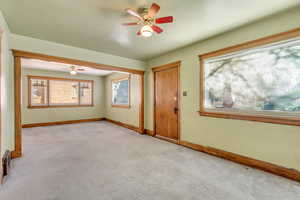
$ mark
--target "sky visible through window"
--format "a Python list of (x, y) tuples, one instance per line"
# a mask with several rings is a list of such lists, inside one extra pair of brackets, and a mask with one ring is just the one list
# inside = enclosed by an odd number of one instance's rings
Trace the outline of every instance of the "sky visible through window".
[(120, 105), (128, 105), (129, 103), (129, 79), (124, 79), (126, 80), (122, 80), (115, 82), (112, 83), (112, 88), (113, 92), (112, 99), (113, 104)]

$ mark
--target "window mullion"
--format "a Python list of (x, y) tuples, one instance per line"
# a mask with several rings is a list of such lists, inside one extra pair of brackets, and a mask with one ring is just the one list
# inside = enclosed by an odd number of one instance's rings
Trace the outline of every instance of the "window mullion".
[(81, 103), (81, 83), (79, 80), (78, 85), (78, 105), (82, 104)]
[(29, 77), (29, 83), (28, 86), (29, 86), (28, 90), (29, 88), (28, 93), (29, 99), (28, 97), (29, 105), (30, 106), (32, 106), (32, 95), (33, 97), (32, 92), (32, 79), (33, 78)]
[(50, 104), (50, 81), (48, 78), (47, 83), (47, 105), (49, 108)]

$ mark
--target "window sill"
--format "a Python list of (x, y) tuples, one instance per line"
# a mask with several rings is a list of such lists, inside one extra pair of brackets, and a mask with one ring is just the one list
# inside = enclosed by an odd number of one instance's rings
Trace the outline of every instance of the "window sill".
[(118, 105), (112, 104), (112, 107), (119, 108), (125, 108), (130, 109), (130, 105)]
[(27, 106), (28, 109), (36, 109), (51, 108), (67, 108), (82, 107), (92, 107), (95, 105), (53, 105), (51, 106)]
[(270, 123), (287, 125), (300, 126), (300, 120), (295, 118), (287, 118), (279, 117), (261, 116), (242, 115), (240, 114), (222, 113), (210, 112), (202, 111), (198, 111), (199, 115), (202, 116), (218, 118), (231, 119), (243, 120), (259, 122)]

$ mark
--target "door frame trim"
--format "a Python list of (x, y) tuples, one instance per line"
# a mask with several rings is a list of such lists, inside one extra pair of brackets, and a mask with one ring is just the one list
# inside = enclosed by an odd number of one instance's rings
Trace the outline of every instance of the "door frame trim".
[(139, 103), (139, 127), (138, 132), (143, 135), (144, 131), (144, 73), (146, 73), (142, 70), (138, 70), (121, 67), (107, 65), (85, 61), (68, 58), (47, 55), (43, 54), (24, 51), (16, 50), (17, 49), (12, 49), (14, 60), (14, 93), (15, 97), (14, 101), (15, 113), (15, 134), (14, 138), (15, 142), (14, 151), (12, 151), (12, 158), (17, 158), (22, 156), (22, 135), (21, 112), (21, 77), (22, 79), (21, 72), (21, 58), (37, 59), (46, 61), (50, 61), (64, 63), (68, 64), (88, 66), (92, 68), (105, 70), (118, 71), (126, 72), (134, 74), (139, 75), (139, 81), (140, 89), (141, 93)]
[[(153, 136), (162, 139), (166, 140), (170, 142), (177, 143), (181, 140), (181, 84), (180, 75), (181, 65), (181, 61), (177, 61), (175, 62), (169, 63), (164, 65), (158, 66), (152, 68), (153, 78), (153, 122)], [(177, 79), (178, 87), (178, 138), (179, 139), (175, 140), (161, 136), (157, 136), (156, 133), (156, 77), (155, 73), (158, 72), (167, 70), (173, 68), (178, 68), (178, 75)]]
[[(2, 136), (2, 111), (0, 106), (0, 186), (3, 182), (3, 171), (2, 164), (3, 166), (2, 159), (2, 143), (3, 145)], [(3, 51), (4, 53), (2, 46), (3, 48), (3, 37), (4, 31), (0, 26), (0, 77), (2, 77), (2, 61), (4, 60), (2, 56)], [(2, 96), (2, 83), (0, 80), (0, 104), (2, 104), (1, 100)]]

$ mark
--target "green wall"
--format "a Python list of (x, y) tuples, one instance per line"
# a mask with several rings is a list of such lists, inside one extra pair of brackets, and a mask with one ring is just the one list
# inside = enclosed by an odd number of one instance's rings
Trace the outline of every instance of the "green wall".
[(182, 91), (187, 91), (187, 96), (182, 97), (181, 106), (181, 139), (190, 142), (216, 148), (261, 160), (266, 161), (283, 166), (300, 170), (300, 127), (294, 126), (280, 125), (256, 122), (226, 119), (213, 118), (200, 116), (197, 111), (199, 110), (199, 64), (198, 55), (252, 40), (266, 36), (300, 27), (300, 6), (285, 12), (281, 13), (247, 25), (223, 34), (208, 39), (152, 59), (148, 61), (149, 68), (146, 74), (146, 120), (145, 125), (147, 129), (153, 129), (153, 77), (150, 67), (161, 65), (180, 60), (182, 61), (180, 75)]
[[(82, 75), (79, 74), (75, 76), (70, 75), (69, 73), (53, 71), (40, 70), (24, 68), (22, 70), (22, 124), (41, 123), (48, 122), (61, 121), (76, 120), (83, 119), (100, 118), (104, 117), (105, 107), (104, 109), (105, 101), (104, 81), (103, 78), (98, 76)], [(94, 107), (80, 107), (58, 108), (53, 108), (31, 109), (28, 108), (28, 75), (43, 76), (55, 77), (66, 78), (70, 78), (86, 80), (94, 80)]]
[[(181, 72), (181, 81), (182, 91), (188, 91), (188, 96), (182, 98), (181, 107), (182, 111), (181, 128), (181, 139), (194, 143), (210, 146), (284, 166), (300, 170), (300, 128), (295, 126), (280, 125), (246, 121), (212, 118), (199, 116), (198, 112), (199, 104), (199, 68), (198, 55), (208, 52), (277, 33), (300, 27), (300, 6), (290, 10), (228, 32), (149, 60), (147, 63), (150, 66), (146, 74), (145, 109), (145, 126), (149, 129), (153, 129), (153, 80), (150, 68), (156, 66), (180, 60), (182, 61)], [(12, 58), (9, 48), (42, 53), (50, 55), (58, 56), (100, 63), (126, 67), (134, 69), (144, 69), (146, 65), (144, 62), (96, 52), (87, 50), (12, 34), (12, 39), (10, 33), (3, 17), (0, 12), (0, 26), (5, 32), (3, 37), (1, 86), (2, 92), (1, 106), (2, 112), (2, 149), (13, 148), (14, 125), (13, 94), (13, 71)]]
[(62, 57), (103, 64), (128, 68), (132, 69), (145, 70), (146, 66), (145, 62), (137, 60), (108, 54), (89, 50), (70, 46), (23, 36), (11, 33), (0, 9), (0, 29), (4, 31), (4, 34), (2, 40), (2, 69), (1, 78), (2, 100), (1, 104), (2, 112), (2, 128), (1, 144), (2, 154), (4, 149), (14, 150), (14, 106), (13, 65), (13, 57), (10, 49), (14, 49), (43, 54)]
[(11, 137), (14, 133), (14, 111), (13, 107), (14, 103), (13, 94), (13, 77), (12, 60), (12, 56), (10, 50), (10, 38), (11, 34), (3, 16), (0, 10), (0, 32), (2, 32), (1, 51), (1, 134), (1, 159), (5, 150), (9, 149), (12, 150), (14, 145), (13, 138)]
[[(23, 68), (22, 71), (22, 124), (41, 123), (47, 122), (62, 121), (105, 117), (106, 118), (121, 122), (138, 127), (139, 125), (139, 98), (140, 93), (139, 82), (139, 76), (137, 75), (131, 74), (131, 108), (117, 108), (111, 106), (111, 98), (112, 93), (111, 86), (111, 80), (125, 75), (122, 73), (113, 73), (109, 75), (100, 77), (98, 76), (81, 75), (79, 74), (75, 77), (70, 75), (69, 73)], [(35, 109), (28, 109), (28, 75), (43, 76), (67, 78), (72, 78), (88, 80), (94, 80), (94, 106), (92, 107), (51, 108)]]
[(91, 62), (108, 65), (133, 69), (142, 70), (146, 70), (146, 63), (142, 61), (137, 60), (113, 55), (81, 48), (70, 46), (48, 41), (33, 38), (15, 34), (11, 34), (11, 48), (14, 49), (44, 54), (47, 55), (55, 56), (74, 59), (78, 60)]
[(121, 73), (114, 73), (105, 77), (105, 89), (106, 97), (105, 114), (106, 118), (121, 122), (138, 127), (139, 127), (139, 104), (140, 94), (139, 79), (139, 75), (137, 75), (131, 74), (130, 89), (130, 94), (131, 98), (130, 103), (131, 104), (130, 108), (124, 108), (112, 107), (111, 103), (112, 99), (112, 90), (111, 83), (112, 79), (116, 79), (125, 75)]

